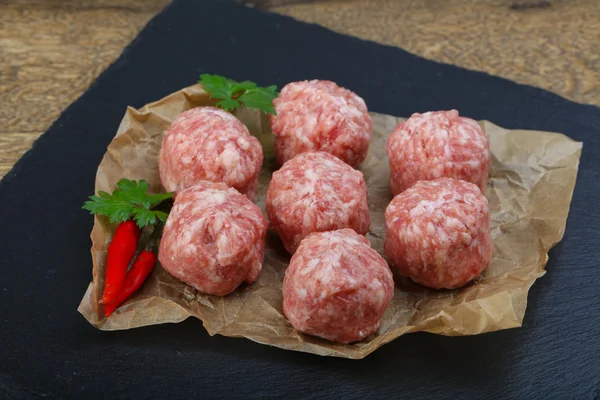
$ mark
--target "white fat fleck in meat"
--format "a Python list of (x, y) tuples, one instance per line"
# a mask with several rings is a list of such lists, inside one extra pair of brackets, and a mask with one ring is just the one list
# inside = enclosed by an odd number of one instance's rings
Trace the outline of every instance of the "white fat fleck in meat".
[(189, 230), (183, 230), (182, 236), (181, 234), (180, 236), (180, 242), (185, 245), (191, 242), (193, 235), (192, 231), (188, 229)]
[(219, 159), (223, 166), (226, 168), (234, 170), (236, 169), (240, 160), (240, 156), (237, 149), (232, 145), (229, 142), (225, 147), (224, 151), (220, 154)]
[(244, 150), (248, 150), (250, 147), (250, 142), (246, 139), (242, 137), (239, 137), (237, 140), (237, 144), (240, 149)]

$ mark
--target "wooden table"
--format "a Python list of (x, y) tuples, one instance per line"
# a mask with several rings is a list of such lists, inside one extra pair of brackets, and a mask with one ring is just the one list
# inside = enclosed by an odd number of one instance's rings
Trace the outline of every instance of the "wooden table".
[[(596, 0), (280, 0), (238, 0), (253, 6), (263, 8), (309, 22), (317, 23), (339, 32), (399, 47), (427, 58), (489, 73), (523, 83), (545, 88), (573, 100), (600, 105), (600, 2)], [(167, 4), (169, 0), (0, 0), (0, 175), (4, 175), (40, 134), (44, 132), (66, 106), (73, 102), (120, 53), (146, 23)]]

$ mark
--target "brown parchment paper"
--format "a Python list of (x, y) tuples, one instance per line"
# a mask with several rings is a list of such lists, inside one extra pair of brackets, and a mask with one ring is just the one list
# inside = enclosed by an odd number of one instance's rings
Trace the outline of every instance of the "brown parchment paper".
[[(535, 131), (507, 130), (483, 120), (482, 125), (490, 138), (492, 157), (491, 177), (485, 194), (490, 204), (494, 245), (493, 260), (480, 279), (464, 288), (450, 291), (436, 291), (423, 288), (406, 279), (395, 275), (396, 287), (394, 297), (377, 334), (358, 343), (342, 345), (297, 333), (287, 321), (282, 312), (281, 284), (289, 259), (274, 231), (267, 234), (267, 249), (262, 271), (257, 283), (243, 286), (227, 297), (217, 297), (203, 294), (172, 277), (158, 265), (142, 288), (109, 318), (104, 318), (97, 303), (102, 291), (107, 246), (115, 229), (104, 218), (95, 218), (92, 236), (93, 279), (77, 309), (89, 322), (101, 330), (121, 330), (156, 324), (179, 322), (191, 316), (200, 319), (209, 333), (235, 337), (244, 337), (263, 344), (321, 355), (360, 359), (405, 333), (423, 331), (452, 336), (477, 334), (520, 326), (527, 306), (527, 293), (534, 281), (543, 275), (549, 249), (562, 238), (576, 177), (582, 145), (561, 134)], [(158, 171), (158, 155), (163, 132), (180, 113), (189, 108), (214, 104), (199, 84), (182, 90), (139, 109), (128, 108), (114, 139), (110, 144), (97, 172), (95, 189), (111, 192), (121, 177), (148, 180), (152, 191), (162, 192)], [(384, 210), (392, 197), (388, 187), (389, 171), (385, 148), (386, 139), (402, 118), (373, 113), (373, 137), (367, 159), (360, 167), (367, 181), (372, 230), (367, 235), (375, 249), (382, 254), (385, 235)], [(256, 203), (264, 210), (265, 193), (271, 174), (277, 167), (268, 117), (256, 111), (244, 109), (235, 113), (260, 140), (266, 151)]]

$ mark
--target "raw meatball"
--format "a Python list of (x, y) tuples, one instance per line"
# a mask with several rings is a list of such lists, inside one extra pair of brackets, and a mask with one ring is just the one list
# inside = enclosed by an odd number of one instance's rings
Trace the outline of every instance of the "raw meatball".
[(487, 200), (476, 185), (465, 181), (446, 178), (441, 178), (430, 181), (422, 181), (395, 197), (385, 210), (386, 232), (385, 253), (401, 274), (422, 285), (435, 289), (460, 287), (477, 277), (490, 264), (493, 248), (490, 227), (490, 217)]
[(195, 184), (202, 180), (221, 182), (240, 191), (254, 201), (258, 183), (258, 178), (263, 160), (263, 149), (257, 138), (251, 136), (245, 125), (233, 115), (223, 110), (212, 107), (198, 107), (184, 112), (173, 122), (163, 138), (160, 154), (160, 175), (161, 181), (166, 190), (178, 192)]
[(159, 259), (163, 267), (173, 276), (205, 293), (222, 296), (231, 293), (243, 282), (253, 283), (257, 279), (261, 270), (265, 248), (265, 238), (267, 223), (259, 208), (245, 196), (221, 183), (201, 181), (197, 185), (181, 191), (177, 196), (165, 226), (159, 250)]
[(302, 153), (284, 164), (281, 169), (273, 173), (266, 195), (266, 208), (271, 226), (277, 231), (285, 247), (290, 253), (294, 253), (303, 238), (313, 232), (329, 231), (344, 228), (351, 228), (361, 234), (367, 234), (370, 224), (366, 186), (362, 173), (356, 170), (330, 154), (322, 152)]
[(490, 159), (489, 142), (486, 134), (475, 120), (459, 116), (456, 110), (446, 111), (428, 112), (424, 114), (415, 113), (408, 120), (399, 124), (395, 131), (388, 137), (387, 150), (391, 173), (390, 184), (391, 190), (394, 195), (402, 192), (421, 180), (430, 180), (443, 177), (465, 180), (476, 184), (483, 192), (487, 183)]
[(372, 122), (364, 100), (354, 93), (330, 81), (314, 80), (290, 83), (283, 88), (274, 102), (277, 115), (271, 117), (271, 124), (275, 139), (277, 161), (281, 164), (304, 152), (321, 150), (334, 155), (354, 167), (361, 163), (366, 157), (372, 132)]
[(361, 340), (377, 331), (384, 313), (390, 303), (394, 290), (393, 276), (386, 262), (370, 245), (368, 240), (350, 229), (311, 234), (303, 240), (288, 266), (283, 283), (283, 311), (294, 328), (301, 332), (341, 343), (348, 343)]

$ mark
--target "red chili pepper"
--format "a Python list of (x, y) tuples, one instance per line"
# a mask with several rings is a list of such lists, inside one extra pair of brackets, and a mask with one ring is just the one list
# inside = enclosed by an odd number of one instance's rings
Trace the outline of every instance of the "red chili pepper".
[(137, 250), (137, 245), (140, 235), (140, 229), (134, 221), (129, 220), (119, 224), (116, 230), (112, 241), (108, 247), (104, 291), (100, 304), (110, 304), (117, 300), (117, 296), (123, 284), (127, 271), (129, 265)]
[(156, 256), (154, 252), (147, 250), (142, 250), (136, 259), (131, 269), (127, 273), (121, 289), (115, 302), (106, 305), (104, 311), (106, 317), (110, 316), (114, 310), (118, 307), (140, 288), (152, 271), (156, 263)]

